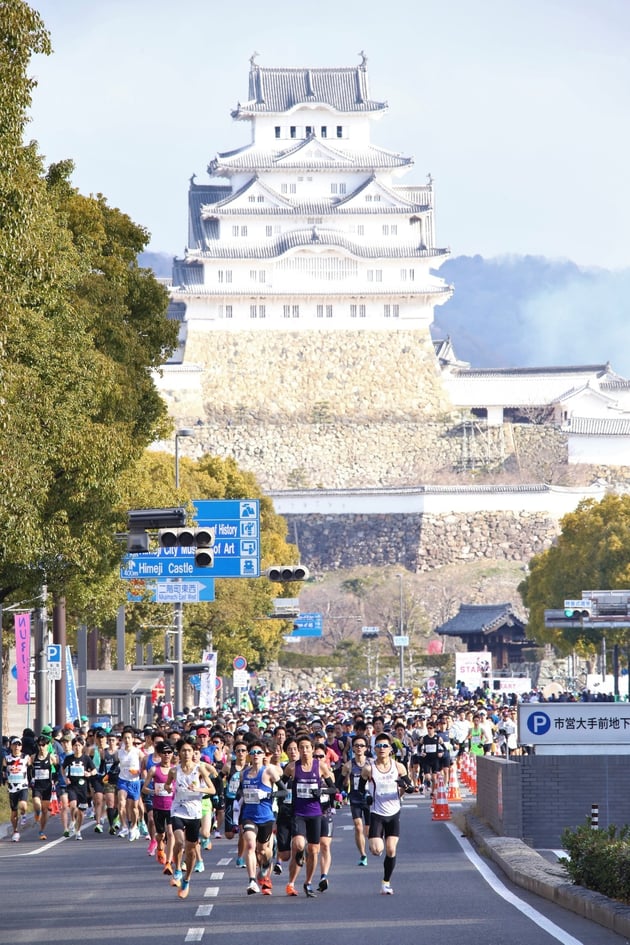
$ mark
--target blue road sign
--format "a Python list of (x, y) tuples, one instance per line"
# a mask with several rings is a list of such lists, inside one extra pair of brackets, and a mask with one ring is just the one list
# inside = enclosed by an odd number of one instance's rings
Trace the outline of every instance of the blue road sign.
[(61, 658), (62, 652), (60, 644), (51, 644), (47, 646), (47, 661), (49, 664), (54, 663), (61, 663)]
[(254, 578), (260, 576), (260, 523), (259, 500), (197, 500), (193, 502), (195, 509), (194, 518), (197, 526), (212, 527), (215, 531), (213, 568), (203, 568), (196, 565), (194, 557), (195, 549), (178, 547), (162, 548), (151, 554), (132, 554), (125, 557), (120, 576), (123, 580), (180, 578), (186, 580), (196, 578)]
[(215, 586), (214, 579), (205, 576), (201, 579), (161, 580), (152, 578), (148, 579), (134, 579), (128, 591), (127, 602), (188, 603), (210, 602), (215, 600)]
[(294, 621), (294, 629), (291, 634), (291, 637), (321, 637), (323, 629), (323, 618), (321, 613), (301, 613)]

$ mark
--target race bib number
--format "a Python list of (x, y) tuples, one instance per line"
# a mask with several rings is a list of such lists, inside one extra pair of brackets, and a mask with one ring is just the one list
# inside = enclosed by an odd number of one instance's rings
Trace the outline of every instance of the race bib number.
[(246, 804), (256, 804), (260, 801), (259, 793), (258, 789), (245, 789), (243, 793), (243, 799)]
[(49, 780), (49, 772), (44, 769), (36, 769), (34, 773), (35, 780)]
[(316, 786), (310, 783), (298, 782), (296, 788), (296, 794), (298, 798), (303, 799), (312, 799), (312, 792)]
[(69, 773), (71, 777), (83, 777), (85, 772), (83, 764), (71, 764), (69, 769)]

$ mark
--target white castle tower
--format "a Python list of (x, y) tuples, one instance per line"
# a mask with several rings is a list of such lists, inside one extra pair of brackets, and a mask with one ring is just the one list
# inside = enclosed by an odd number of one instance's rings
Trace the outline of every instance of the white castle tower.
[[(211, 449), (233, 453), (267, 485), (275, 485), (259, 452), (270, 425), (325, 418), (326, 422), (433, 415), (445, 406), (429, 332), (435, 306), (448, 300), (452, 290), (433, 272), (448, 256), (449, 250), (436, 247), (432, 180), (420, 186), (398, 181), (413, 167), (413, 159), (371, 143), (371, 122), (384, 116), (388, 104), (371, 99), (365, 55), (359, 66), (347, 68), (264, 68), (251, 59), (248, 102), (238, 104), (231, 117), (251, 125), (251, 142), (240, 148), (218, 154), (209, 164), (210, 183), (190, 185), (188, 246), (183, 259), (174, 260), (170, 312), (180, 323), (180, 347), (158, 381), (177, 423), (203, 421)], [(259, 427), (250, 463), (246, 435), (231, 441), (235, 426), (246, 423), (249, 435), (254, 421)], [(308, 471), (314, 466), (308, 450), (294, 461)]]

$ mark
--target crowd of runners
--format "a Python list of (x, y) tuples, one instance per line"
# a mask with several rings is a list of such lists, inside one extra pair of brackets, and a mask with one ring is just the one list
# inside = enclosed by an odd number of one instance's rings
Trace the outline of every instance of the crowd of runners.
[(382, 858), (381, 893), (391, 896), (400, 826), (401, 801), (405, 794), (432, 797), (441, 781), (448, 787), (451, 771), (464, 754), (511, 753), (521, 750), (517, 739), (515, 699), (500, 703), (482, 695), (464, 700), (446, 692), (415, 696), (404, 691), (380, 693), (269, 694), (267, 705), (250, 710), (194, 711), (173, 720), (157, 720), (140, 730), (128, 725), (111, 729), (89, 727), (85, 718), (58, 728), (45, 726), (37, 737), (29, 728), (3, 745), (2, 780), (9, 790), (12, 840), (19, 843), (31, 806), (40, 841), (46, 840), (51, 815), (59, 817), (63, 836), (80, 841), (86, 828), (133, 842), (145, 838), (148, 856), (154, 857), (181, 899), (187, 898), (194, 874), (204, 871), (203, 853), (214, 841), (224, 838), (236, 844), (236, 866), (245, 870), (247, 895), (272, 895), (274, 880), (288, 896), (298, 896), (299, 878), (305, 896), (314, 897), (328, 889), (332, 864), (331, 844), (336, 809), (348, 805), (353, 823), (359, 868), (367, 866), (368, 853)]

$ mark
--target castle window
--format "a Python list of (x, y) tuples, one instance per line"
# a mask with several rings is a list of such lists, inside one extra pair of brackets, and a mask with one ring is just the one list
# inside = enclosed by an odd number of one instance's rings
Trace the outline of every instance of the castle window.
[(316, 314), (318, 318), (323, 318), (324, 312), (324, 307), (322, 304), (318, 304), (316, 308)]
[(375, 194), (373, 197), (374, 201), (376, 202), (380, 202), (381, 198), (381, 195), (379, 194)]
[(336, 134), (337, 138), (342, 138), (343, 136), (343, 126), (339, 125), (336, 128)]
[(266, 305), (262, 304), (263, 305), (259, 305), (259, 318), (265, 318), (266, 316)]
[(350, 317), (355, 318), (357, 317), (357, 305), (355, 304), (351, 304), (350, 307)]
[(299, 304), (297, 305), (293, 305), (292, 308), (292, 317), (295, 318), (299, 318), (300, 310), (299, 312), (300, 307)]
[(338, 186), (337, 183), (331, 183), (331, 193), (333, 194), (337, 194), (338, 190)]
[(389, 225), (385, 224), (382, 227), (382, 234), (385, 236), (389, 235), (390, 229)]
[(362, 318), (366, 317), (366, 308), (365, 304), (361, 304), (360, 306), (359, 304), (359, 317), (363, 317)]
[(283, 305), (283, 317), (285, 318), (289, 318), (291, 313), (291, 309), (290, 305)]
[(297, 136), (297, 127), (295, 126), (290, 126), (290, 137), (294, 140)]
[(383, 310), (384, 317), (389, 318), (391, 314), (391, 306), (388, 304), (384, 304), (384, 312)]
[(270, 224), (265, 227), (265, 233), (267, 237), (271, 237), (273, 234), (273, 228)]
[(406, 281), (407, 277), (407, 270), (405, 269), (401, 269), (400, 272), (400, 278), (402, 282)]
[(313, 133), (313, 127), (309, 125), (307, 125), (305, 129), (305, 132), (307, 137), (312, 135)]
[(255, 270), (250, 270), (250, 281), (256, 281), (257, 279), (257, 271)]
[(248, 229), (246, 225), (245, 226), (241, 226), (240, 231), (240, 235), (243, 236), (247, 236), (248, 232)]
[(282, 183), (281, 186), (281, 193), (284, 194), (288, 193), (288, 186), (286, 183)]
[(397, 225), (391, 225), (391, 231), (390, 229), (391, 235), (397, 235)]
[(291, 183), (289, 186), (289, 191), (291, 194), (295, 194), (296, 192), (296, 186), (298, 186), (294, 183)]
[(263, 203), (265, 199), (264, 195), (258, 195), (257, 198), (257, 202), (262, 203)]
[(256, 196), (254, 195), (250, 195), (248, 196), (248, 200), (251, 204), (252, 203), (256, 202)]
[(239, 233), (239, 227), (237, 226), (233, 226), (232, 229), (232, 235), (236, 237), (238, 237)]
[(365, 201), (368, 202), (372, 202), (373, 196), (368, 194), (368, 195), (365, 196)]
[(357, 227), (357, 235), (362, 236), (364, 235), (365, 229), (364, 225), (360, 224)]
[(232, 270), (217, 270), (218, 283), (232, 283)]
[(415, 277), (415, 271), (414, 269), (410, 269), (409, 272), (409, 279), (410, 281), (414, 281)]
[(399, 306), (398, 304), (394, 304), (393, 306), (392, 304), (392, 316), (396, 318), (399, 317)]
[(279, 126), (275, 126), (274, 131), (276, 140), (277, 138), (278, 140), (281, 136), (281, 127)]
[(332, 318), (333, 316), (333, 306), (331, 305), (326, 305), (326, 317), (328, 318)]
[(266, 283), (266, 271), (261, 269), (258, 273), (258, 281), (261, 283)]
[(320, 132), (321, 136), (323, 139), (327, 138), (327, 126), (321, 126)]
[(220, 318), (232, 318), (233, 306), (230, 304), (225, 306), (221, 305), (219, 307), (219, 314)]
[(345, 194), (346, 192), (346, 184), (344, 183), (340, 183), (339, 186), (339, 193), (341, 194)]
[(255, 305), (250, 305), (250, 318), (256, 318), (257, 316), (257, 306)]

